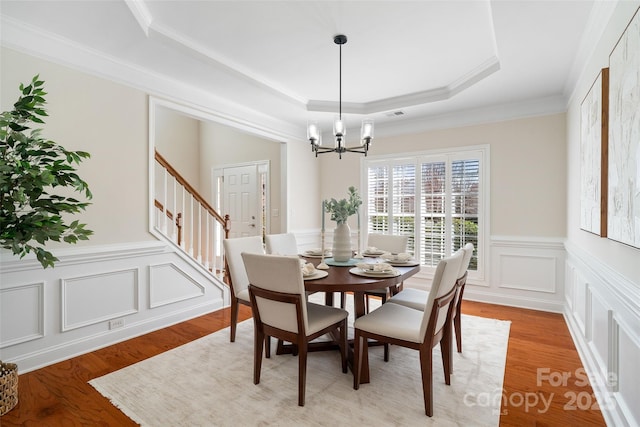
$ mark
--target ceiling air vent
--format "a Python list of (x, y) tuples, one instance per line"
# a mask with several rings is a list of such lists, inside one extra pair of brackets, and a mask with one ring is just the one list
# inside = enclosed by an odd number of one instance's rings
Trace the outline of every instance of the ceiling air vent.
[(389, 112), (386, 114), (388, 117), (392, 117), (403, 116), (405, 113), (403, 111), (399, 110), (395, 111)]

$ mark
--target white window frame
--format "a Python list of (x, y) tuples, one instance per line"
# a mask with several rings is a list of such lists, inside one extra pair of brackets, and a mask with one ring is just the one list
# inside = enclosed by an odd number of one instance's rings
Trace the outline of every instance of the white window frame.
[[(391, 167), (402, 164), (412, 163), (416, 165), (416, 182), (419, 182), (420, 163), (442, 160), (452, 161), (473, 158), (477, 158), (480, 162), (479, 182), (478, 213), (477, 271), (469, 271), (469, 278), (474, 279), (474, 284), (483, 284), (487, 282), (490, 232), (490, 145), (479, 145), (422, 151), (363, 157), (360, 163), (360, 174), (361, 178), (360, 187), (364, 206), (368, 206), (368, 168), (383, 165)], [(451, 179), (449, 170), (447, 176), (447, 198), (451, 197)], [(422, 271), (428, 275), (432, 275), (436, 268), (422, 265)], [(415, 233), (419, 232), (421, 225), (421, 218), (418, 214), (415, 220)], [(420, 197), (415, 197), (415, 212), (420, 213)], [(369, 224), (368, 211), (364, 209), (364, 224)], [(363, 243), (367, 241), (368, 226), (364, 227)], [(414, 241), (418, 242), (417, 234)], [(421, 187), (416, 185), (417, 190)]]

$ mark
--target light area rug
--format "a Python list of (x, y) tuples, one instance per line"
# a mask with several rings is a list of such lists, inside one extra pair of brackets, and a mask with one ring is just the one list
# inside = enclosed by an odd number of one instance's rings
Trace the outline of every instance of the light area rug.
[[(342, 374), (339, 353), (335, 351), (309, 353), (307, 365), (306, 400), (304, 408), (297, 405), (298, 357), (272, 354), (271, 359), (263, 359), (260, 385), (253, 385), (253, 321), (249, 319), (238, 324), (236, 343), (230, 343), (228, 328), (91, 381), (91, 385), (134, 421), (144, 426), (334, 426), (354, 425), (377, 426), (498, 426), (510, 322), (463, 315), (463, 354), (454, 353), (454, 371), (450, 386), (445, 385), (439, 345), (434, 348), (433, 364), (434, 415), (431, 419), (425, 415), (418, 352), (391, 345), (389, 362), (383, 362), (381, 346), (370, 348), (370, 383), (361, 385), (359, 390), (354, 390), (352, 373)], [(275, 354), (275, 339), (271, 351)]]

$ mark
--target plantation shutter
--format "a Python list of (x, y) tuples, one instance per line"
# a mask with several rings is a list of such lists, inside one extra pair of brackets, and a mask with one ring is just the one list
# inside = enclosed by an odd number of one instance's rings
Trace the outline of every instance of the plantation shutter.
[(410, 253), (414, 253), (415, 211), (416, 189), (416, 178), (415, 173), (416, 169), (416, 165), (412, 163), (393, 166), (392, 185), (393, 190), (392, 195), (392, 207), (393, 205), (392, 220), (393, 226), (391, 235), (405, 235), (409, 236), (407, 249)]
[(422, 226), (420, 236), (420, 260), (423, 265), (435, 267), (443, 258), (447, 256), (446, 249), (445, 219), (446, 209), (446, 166), (445, 162), (430, 162), (421, 164), (421, 201), (420, 205), (421, 221)]
[[(470, 160), (461, 160), (452, 162), (451, 182), (452, 204), (452, 250), (455, 251), (462, 247), (469, 242), (473, 243), (476, 248), (478, 247), (478, 223), (479, 217), (478, 213), (479, 203), (479, 172), (480, 165), (477, 159)], [(470, 269), (474, 270), (478, 262), (474, 255), (470, 264)]]
[(389, 224), (388, 220), (389, 214), (389, 166), (385, 165), (381, 166), (368, 167), (368, 203), (367, 210), (368, 216), (367, 233), (387, 233), (389, 229)]

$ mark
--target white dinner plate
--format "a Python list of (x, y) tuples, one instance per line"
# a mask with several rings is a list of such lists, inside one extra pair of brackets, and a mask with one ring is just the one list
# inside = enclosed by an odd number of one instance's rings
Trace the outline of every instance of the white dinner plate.
[(418, 260), (411, 259), (407, 261), (390, 261), (386, 260), (385, 262), (393, 266), (402, 266), (407, 267), (418, 266), (419, 264)]
[[(303, 257), (312, 258), (322, 258), (322, 254), (319, 252), (315, 252), (305, 251), (302, 255)], [(326, 252), (324, 256), (325, 258), (329, 258), (333, 256), (331, 252)]]
[(357, 267), (349, 269), (349, 272), (353, 274), (365, 277), (395, 277), (401, 275), (400, 271), (394, 269), (390, 271), (382, 272), (365, 271)]
[(311, 280), (320, 279), (328, 276), (328, 272), (327, 271), (317, 270), (312, 274), (307, 276), (303, 275), (303, 279), (306, 280)]
[(364, 251), (363, 254), (364, 256), (371, 257), (379, 257), (385, 253), (384, 251), (372, 252)]

